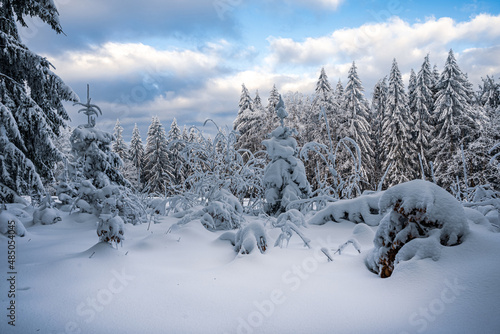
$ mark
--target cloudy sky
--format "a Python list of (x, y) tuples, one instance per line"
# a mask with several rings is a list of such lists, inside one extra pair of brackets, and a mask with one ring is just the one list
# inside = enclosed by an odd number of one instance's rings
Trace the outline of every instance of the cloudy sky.
[[(29, 28), (21, 31), (22, 38), (30, 49), (48, 58), (56, 68), (55, 72), (85, 101), (86, 97), (86, 83), (90, 83), (92, 101), (103, 108), (104, 115), (97, 120), (99, 128), (112, 131), (117, 118), (123, 123), (125, 140), (130, 139), (134, 123), (138, 123), (144, 143), (151, 117), (158, 115), (167, 132), (174, 116), (180, 125), (199, 125), (209, 117), (222, 126), (231, 125), (237, 114), (241, 83), (245, 84), (252, 94), (258, 89), (264, 104), (274, 83), (280, 92), (297, 91), (307, 94), (312, 93), (322, 66), (334, 86), (339, 79), (345, 84), (349, 66), (355, 61), (368, 98), (376, 81), (388, 74), (392, 60), (396, 58), (406, 81), (411, 68), (418, 70), (426, 54), (430, 53), (430, 60), (441, 70), (450, 47), (454, 50), (460, 66), (476, 87), (482, 76), (493, 75), (500, 80), (500, 1), (450, 1), (300, 0), (141, 0), (54, 0), (60, 14), (60, 19), (65, 35), (58, 35), (37, 20), (28, 20)], [(77, 113), (78, 107), (67, 106), (74, 126), (86, 122), (86, 116)]]

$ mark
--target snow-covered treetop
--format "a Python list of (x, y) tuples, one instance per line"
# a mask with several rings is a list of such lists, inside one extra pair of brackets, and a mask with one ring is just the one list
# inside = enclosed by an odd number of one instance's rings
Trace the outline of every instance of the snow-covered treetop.
[(281, 94), (279, 96), (279, 101), (277, 105), (276, 104), (276, 109), (277, 115), (280, 120), (282, 128), (283, 126), (284, 128), (284, 119), (289, 116), (286, 110), (284, 102), (282, 99)]
[(84, 114), (88, 116), (88, 123), (85, 127), (94, 127), (95, 125), (95, 119), (92, 115), (98, 116), (98, 111), (102, 116), (102, 112), (101, 110), (97, 105), (91, 104), (91, 100), (89, 92), (89, 86), (87, 83), (87, 101), (85, 104), (80, 102), (75, 102), (74, 105), (80, 105), (85, 107), (77, 111), (82, 113), (82, 110)]

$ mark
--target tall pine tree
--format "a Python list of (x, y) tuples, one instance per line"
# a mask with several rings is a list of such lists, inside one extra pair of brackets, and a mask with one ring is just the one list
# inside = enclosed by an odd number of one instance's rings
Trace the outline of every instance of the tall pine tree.
[(146, 146), (144, 158), (144, 166), (143, 173), (145, 188), (146, 192), (153, 193), (165, 194), (173, 176), (169, 168), (169, 158), (166, 139), (166, 134), (164, 129), (157, 116), (152, 118), (152, 122), (148, 129)]
[(122, 160), (124, 160), (128, 158), (128, 148), (123, 138), (123, 128), (120, 123), (118, 119), (117, 119), (114, 130), (114, 141), (112, 147), (113, 151), (119, 155)]
[(55, 164), (62, 159), (62, 155), (53, 144), (53, 140), (60, 134), (60, 129), (69, 118), (63, 105), (62, 101), (79, 101), (75, 93), (51, 70), (52, 66), (47, 59), (32, 52), (22, 43), (18, 31), (18, 25), (27, 26), (24, 16), (36, 17), (49, 25), (57, 33), (63, 33), (59, 22), (57, 9), (52, 1), (31, 1), (11, 0), (0, 3), (0, 168), (0, 202), (11, 202), (15, 200), (16, 195), (34, 195), (38, 198), (44, 191), (42, 181), (52, 182)]
[(136, 187), (141, 188), (142, 171), (144, 160), (144, 149), (141, 138), (139, 130), (136, 123), (132, 133), (131, 143), (129, 148), (128, 155), (132, 163), (136, 170), (136, 175), (137, 182)]
[(394, 58), (390, 74), (387, 94), (387, 98), (382, 126), (382, 144), (385, 159), (384, 166), (384, 171), (391, 163), (391, 167), (386, 180), (386, 185), (389, 186), (408, 181), (417, 177), (418, 166), (418, 158), (416, 152), (416, 147), (412, 139), (412, 133), (414, 122), (408, 106), (408, 98), (404, 86), (401, 74), (398, 67), (396, 59)]
[[(348, 137), (353, 139), (358, 145), (361, 151), (362, 167), (363, 175), (368, 176), (366, 171), (372, 171), (374, 164), (374, 153), (370, 136), (369, 111), (368, 103), (363, 93), (364, 89), (358, 75), (354, 61), (348, 73), (348, 80), (344, 91), (344, 95), (342, 101), (341, 108), (346, 118), (340, 129), (340, 138)], [(354, 165), (355, 161), (350, 161)]]
[(432, 125), (432, 115), (434, 100), (432, 90), (434, 83), (433, 74), (432, 74), (428, 55), (427, 55), (416, 77), (415, 87), (410, 100), (410, 109), (415, 120), (415, 139), (417, 147), (417, 151), (420, 156), (425, 173), (430, 177), (430, 168), (429, 163), (432, 159), (430, 152), (430, 143), (432, 139), (433, 126)]
[(474, 119), (478, 117), (471, 104), (472, 100), (470, 92), (470, 85), (466, 77), (460, 69), (457, 63), (452, 50), (450, 50), (445, 65), (444, 69), (436, 85), (436, 96), (434, 106), (435, 131), (434, 138), (431, 145), (433, 154), (435, 161), (435, 173), (438, 184), (446, 188), (453, 182), (459, 167), (450, 164), (452, 157), (458, 153), (462, 144), (464, 145), (464, 149), (468, 149), (468, 144), (479, 137), (479, 125)]
[(387, 84), (387, 78), (385, 77), (378, 81), (374, 88), (371, 107), (371, 135), (374, 152), (374, 166), (370, 180), (372, 181), (372, 186), (375, 188), (380, 181), (383, 175), (383, 165), (386, 160), (384, 156), (384, 150), (382, 146), (382, 126), (387, 99), (387, 93), (388, 89)]

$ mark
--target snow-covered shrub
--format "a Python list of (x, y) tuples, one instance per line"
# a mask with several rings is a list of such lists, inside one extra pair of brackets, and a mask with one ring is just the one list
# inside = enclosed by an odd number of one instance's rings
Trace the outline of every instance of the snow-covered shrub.
[(124, 223), (123, 219), (114, 212), (114, 214), (111, 210), (110, 205), (106, 204), (105, 208), (99, 216), (99, 222), (97, 228), (97, 234), (101, 242), (115, 243), (117, 245), (121, 243), (124, 239)]
[(234, 248), (235, 252), (242, 254), (249, 254), (257, 247), (262, 254), (266, 252), (268, 246), (267, 243), (267, 235), (265, 231), (264, 227), (261, 223), (253, 222), (241, 228), (236, 232), (227, 232), (223, 234), (218, 238), (221, 240), (225, 240), (230, 241)]
[(184, 225), (196, 219), (199, 219), (204, 227), (211, 231), (224, 230), (229, 230), (239, 228), (244, 221), (243, 214), (243, 209), (238, 199), (227, 190), (222, 189), (218, 191), (212, 196), (212, 200), (205, 206), (198, 210), (188, 211), (184, 216), (176, 225)]
[(45, 199), (39, 207), (35, 208), (33, 215), (33, 223), (35, 224), (39, 223), (43, 225), (50, 225), (58, 222), (62, 220), (59, 210), (55, 208), (50, 196), (47, 195)]
[[(430, 257), (437, 260), (441, 246), (453, 246), (461, 243), (468, 233), (469, 227), (465, 216), (463, 207), (452, 195), (433, 183), (422, 180), (416, 180), (397, 185), (386, 190), (380, 199), (379, 206), (381, 211), (389, 211), (381, 221), (374, 240), (375, 247), (366, 260), (366, 264), (369, 269), (383, 278), (391, 276), (392, 272), (399, 261), (406, 261), (413, 257), (420, 258)], [(425, 238), (428, 240), (416, 240)]]
[(280, 101), (276, 107), (277, 116), (281, 119), (281, 126), (277, 127), (271, 134), (271, 138), (262, 142), (266, 149), (271, 162), (265, 167), (263, 182), (265, 190), (265, 195), (266, 203), (264, 207), (267, 214), (276, 216), (286, 211), (287, 205), (294, 201), (310, 197), (310, 186), (306, 176), (304, 164), (297, 156), (297, 141), (292, 137), (297, 131), (283, 126), (283, 120), (287, 115), (283, 101), (280, 95)]
[[(22, 237), (24, 237), (26, 233), (25, 227), (18, 217), (7, 209), (4, 205), (0, 205), (0, 233), (8, 237), (10, 231), (14, 231), (15, 235)], [(12, 227), (12, 222), (14, 223), (14, 227)]]
[(379, 200), (384, 192), (378, 192), (376, 193), (362, 195), (353, 199), (339, 200), (329, 204), (322, 210), (318, 212), (309, 220), (309, 224), (314, 225), (322, 225), (329, 221), (338, 222), (347, 220), (356, 223), (364, 223), (371, 226), (377, 226), (382, 218), (379, 212)]
[(293, 209), (283, 213), (278, 216), (277, 220), (272, 223), (273, 227), (280, 228), (282, 232), (278, 237), (276, 241), (274, 246), (287, 247), (294, 231), (303, 241), (305, 246), (311, 248), (310, 244), (310, 240), (303, 234), (300, 228), (303, 227), (307, 227), (304, 216), (300, 211)]

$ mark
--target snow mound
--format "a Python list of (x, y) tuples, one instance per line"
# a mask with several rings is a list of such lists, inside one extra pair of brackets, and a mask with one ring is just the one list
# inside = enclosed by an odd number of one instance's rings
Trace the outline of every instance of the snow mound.
[(6, 236), (13, 233), (9, 231), (14, 231), (15, 235), (22, 237), (26, 234), (26, 230), (22, 222), (13, 214), (7, 210), (0, 209), (0, 233)]
[(218, 238), (221, 240), (230, 241), (234, 248), (235, 252), (242, 254), (249, 254), (257, 247), (262, 254), (266, 252), (268, 245), (267, 239), (267, 235), (263, 225), (257, 222), (253, 222), (240, 229), (236, 232), (227, 232), (223, 234)]
[[(366, 264), (369, 269), (384, 278), (390, 276), (399, 261), (405, 261), (415, 257), (416, 259), (427, 258), (439, 259), (441, 246), (453, 246), (461, 243), (469, 232), (469, 226), (462, 205), (450, 194), (433, 183), (421, 180), (416, 180), (397, 185), (387, 190), (380, 199), (379, 206), (382, 211), (390, 210), (381, 221), (374, 240), (375, 247), (366, 260)], [(419, 238), (427, 238), (427, 240), (412, 241)]]
[(373, 244), (373, 241), (375, 234), (371, 228), (366, 224), (362, 223), (358, 224), (356, 224), (352, 232), (351, 238), (356, 239), (359, 243), (364, 244)]
[(341, 200), (332, 203), (322, 210), (317, 213), (309, 220), (309, 224), (314, 225), (322, 225), (330, 221), (334, 222), (349, 221), (356, 223), (364, 223), (371, 226), (377, 226), (379, 223), (382, 217), (379, 213), (379, 200), (384, 192), (379, 192), (373, 194), (363, 195), (354, 199)]
[(494, 232), (500, 232), (500, 228), (496, 225), (492, 224), (490, 220), (483, 214), (479, 211), (475, 209), (465, 207), (464, 210), (467, 220), (471, 223), (479, 225), (486, 227), (489, 231)]

